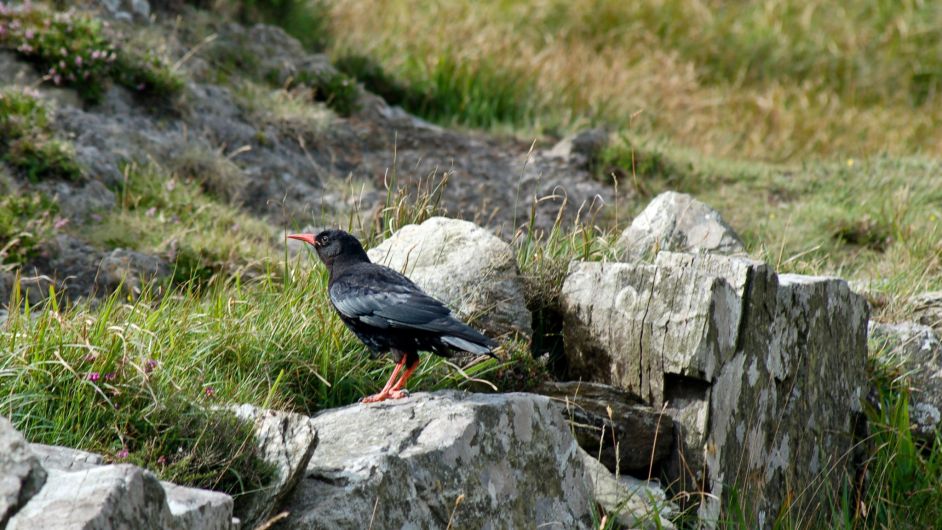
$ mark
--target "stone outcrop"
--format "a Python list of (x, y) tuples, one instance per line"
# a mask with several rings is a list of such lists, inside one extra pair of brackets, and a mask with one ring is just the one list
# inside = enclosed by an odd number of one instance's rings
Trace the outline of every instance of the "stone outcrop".
[(407, 400), (329, 410), (313, 418), (321, 440), (302, 481), (283, 506), (291, 514), (284, 524), (293, 529), (374, 528), (548, 528), (571, 529), (591, 527), (591, 491), (584, 464), (566, 422), (547, 397), (524, 394), (488, 395), (445, 391), (432, 394), (416, 394)]
[(253, 422), (259, 457), (274, 467), (274, 477), (271, 483), (262, 490), (246, 496), (240, 503), (238, 511), (241, 519), (246, 528), (255, 528), (266, 520), (272, 512), (291, 492), (304, 474), (318, 442), (317, 432), (311, 417), (293, 413), (261, 409), (248, 404), (244, 404), (231, 408), (235, 415), (243, 421)]
[(667, 499), (664, 491), (657, 482), (641, 480), (627, 475), (615, 476), (600, 462), (583, 450), (579, 451), (589, 476), (593, 489), (593, 498), (609, 516), (613, 517), (624, 528), (651, 530), (670, 530), (676, 528), (671, 521), (676, 514), (677, 507)]
[(686, 194), (669, 191), (659, 195), (635, 218), (630, 226), (624, 230), (615, 246), (624, 260), (631, 261), (639, 259), (652, 252), (663, 250), (668, 251), (733, 255), (745, 255), (745, 249), (741, 239), (716, 211), (707, 205)]
[(26, 441), (23, 437), (6, 418), (0, 416), (0, 528), (4, 527), (10, 517), (14, 515), (43, 485), (46, 480), (46, 473), (35, 456), (31, 452)]
[(101, 455), (68, 448), (38, 444), (28, 444), (6, 419), (0, 417), (0, 528), (11, 530), (32, 530), (40, 528), (73, 528), (87, 530), (154, 528), (173, 530), (236, 530), (239, 526), (238, 520), (233, 518), (233, 501), (228, 495), (159, 481), (151, 472), (129, 464), (106, 465)]
[(537, 393), (553, 398), (553, 402), (569, 422), (580, 447), (596, 458), (612, 472), (620, 474), (637, 474), (643, 476), (658, 468), (671, 452), (674, 442), (674, 423), (673, 418), (641, 403), (640, 399), (626, 391), (605, 384), (578, 382), (546, 382), (538, 388)]
[(934, 291), (919, 294), (913, 297), (910, 301), (914, 315), (918, 323), (931, 327), (938, 333), (942, 333), (942, 291)]
[(942, 419), (942, 344), (934, 331), (931, 327), (910, 322), (895, 324), (873, 323), (870, 328), (871, 349), (882, 357), (889, 359), (891, 363), (897, 364), (905, 375), (910, 391), (909, 411), (912, 431), (915, 436), (927, 443), (934, 443), (936, 433)]
[(532, 333), (531, 315), (526, 306), (520, 277), (513, 248), (487, 230), (469, 222), (441, 217), (434, 217), (418, 225), (406, 225), (368, 253), (372, 261), (386, 265), (405, 274), (428, 293), (447, 303), (461, 318), (470, 319), (483, 330), (493, 335), (518, 334), (528, 339)]
[(766, 264), (742, 258), (661, 252), (652, 263), (572, 263), (561, 294), (566, 347), (572, 369), (584, 379), (611, 384), (636, 394), (655, 407), (666, 405), (681, 427), (677, 459), (668, 474), (679, 491), (709, 491), (699, 510), (705, 521), (716, 521), (727, 491), (737, 489), (756, 525), (767, 528), (788, 498), (792, 509), (814, 513), (814, 492), (836, 486), (852, 466), (854, 440), (862, 420), (860, 400), (864, 395), (868, 306), (839, 279), (775, 274)]

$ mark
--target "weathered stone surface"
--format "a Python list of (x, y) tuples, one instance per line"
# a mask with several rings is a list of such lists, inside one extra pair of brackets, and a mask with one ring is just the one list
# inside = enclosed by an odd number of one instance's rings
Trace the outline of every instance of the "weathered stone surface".
[(538, 388), (537, 393), (551, 397), (569, 423), (580, 447), (599, 460), (612, 472), (622, 474), (640, 474), (646, 476), (653, 469), (658, 469), (662, 460), (670, 454), (674, 441), (674, 421), (672, 417), (641, 404), (639, 399), (630, 393), (604, 384), (577, 382), (546, 382)]
[(636, 260), (655, 250), (733, 255), (745, 254), (745, 248), (740, 238), (718, 213), (707, 205), (686, 194), (669, 191), (657, 196), (620, 236), (616, 246), (624, 260)]
[(90, 469), (101, 466), (105, 464), (104, 458), (98, 454), (66, 447), (32, 443), (28, 446), (44, 468), (59, 471), (78, 471)]
[[(149, 490), (152, 486), (149, 478), (144, 477), (145, 497), (135, 494), (136, 472), (149, 473), (129, 465), (133, 470), (121, 469), (105, 464), (102, 455), (65, 447), (40, 444), (30, 444), (30, 449), (52, 476), (46, 486), (53, 489), (70, 487), (84, 476), (100, 483), (95, 491), (111, 487), (111, 491), (93, 498), (90, 502), (138, 502), (157, 503), (158, 495)], [(144, 507), (141, 513), (163, 512), (162, 527), (174, 530), (233, 530), (238, 527), (237, 520), (232, 518), (233, 508), (233, 499), (224, 493), (180, 486), (166, 481), (160, 481), (166, 501), (167, 513), (157, 506)], [(58, 493), (49, 492), (46, 509), (59, 509), (64, 522), (70, 528), (83, 528), (78, 520), (74, 523), (63, 510), (70, 510)], [(115, 519), (116, 526), (100, 526), (102, 519), (93, 519), (88, 528), (138, 528), (138, 526), (120, 527), (125, 519)], [(86, 515), (98, 509), (107, 514), (110, 509), (105, 505), (94, 506), (90, 504), (81, 508)], [(82, 475), (81, 472), (98, 469), (93, 475)], [(122, 485), (119, 479), (123, 476), (126, 484)], [(142, 521), (138, 524), (144, 525), (148, 521)], [(110, 520), (108, 514), (105, 519)]]
[(609, 132), (602, 128), (592, 128), (569, 135), (552, 147), (547, 154), (565, 159), (577, 167), (589, 168), (597, 162), (602, 151), (609, 143)]
[(98, 4), (110, 15), (119, 20), (123, 20), (127, 21), (136, 20), (142, 22), (147, 20), (151, 12), (151, 8), (148, 0), (98, 0)]
[(406, 400), (373, 405), (359, 404), (322, 413), (314, 418), (321, 441), (301, 483), (283, 507), (292, 513), (285, 525), (293, 529), (377, 528), (445, 529), (449, 528), (587, 528), (591, 525), (589, 481), (578, 448), (562, 416), (546, 397), (524, 394), (484, 395), (445, 391), (432, 394), (417, 394)]
[(259, 456), (275, 467), (275, 478), (264, 490), (255, 492), (241, 500), (238, 510), (241, 519), (247, 528), (254, 528), (265, 521), (276, 507), (291, 493), (304, 474), (318, 441), (317, 431), (310, 417), (293, 413), (260, 409), (248, 404), (244, 404), (231, 408), (237, 417), (254, 424), (255, 435)]
[(913, 297), (910, 302), (913, 308), (913, 313), (918, 323), (931, 327), (938, 333), (942, 333), (942, 291), (934, 291), (920, 294)]
[(635, 393), (645, 401), (658, 406), (664, 402), (664, 373), (712, 382), (720, 366), (733, 355), (744, 304), (742, 293), (753, 269), (764, 274), (769, 270), (761, 263), (744, 259), (732, 260), (721, 256), (666, 253), (659, 253), (655, 264), (573, 262), (563, 286), (561, 297), (567, 355), (574, 375), (585, 380), (611, 384)]
[(407, 225), (368, 253), (372, 261), (383, 264), (403, 273), (430, 294), (449, 304), (461, 318), (470, 319), (488, 333), (498, 335), (516, 333), (528, 338), (532, 333), (532, 317), (526, 305), (514, 251), (511, 246), (487, 230), (469, 222), (435, 216), (419, 225)]
[(656, 482), (637, 479), (627, 475), (615, 476), (605, 466), (581, 448), (579, 452), (587, 471), (593, 487), (593, 498), (601, 507), (621, 525), (626, 528), (657, 529), (672, 529), (676, 527), (670, 520), (677, 515), (677, 507), (667, 500), (665, 492)]
[(934, 331), (931, 327), (911, 322), (894, 324), (872, 323), (870, 327), (871, 349), (898, 362), (907, 379), (910, 389), (910, 403), (909, 408), (912, 433), (926, 442), (934, 442), (934, 438), (942, 418), (942, 344)]
[(0, 416), (0, 528), (4, 527), (9, 518), (15, 514), (40, 490), (46, 480), (46, 473), (30, 450), (26, 441), (23, 437), (6, 418)]
[[(240, 527), (237, 519), (233, 519), (233, 499), (224, 493), (180, 486), (162, 480), (161, 485), (165, 491), (167, 503), (171, 516), (170, 520), (166, 523), (167, 527), (173, 530), (234, 530)], [(246, 526), (250, 529), (255, 527)]]
[(652, 264), (573, 263), (563, 288), (564, 336), (571, 365), (585, 378), (609, 383), (636, 393), (657, 407), (664, 403), (680, 425), (678, 453), (668, 475), (679, 490), (699, 491), (705, 483), (712, 496), (703, 497), (700, 513), (708, 522), (717, 520), (725, 493), (733, 486), (754, 510), (755, 524), (767, 527), (789, 497), (793, 509), (815, 509), (815, 491), (828, 491), (849, 471), (865, 382), (867, 304), (840, 279), (775, 275), (767, 265), (742, 258), (661, 252)]
[(46, 485), (10, 521), (8, 530), (32, 530), (40, 528), (71, 528), (89, 530), (148, 528), (164, 528), (172, 519), (163, 488), (157, 478), (151, 473), (131, 465), (123, 464), (70, 472), (50, 471)]
[(99, 264), (97, 283), (107, 294), (122, 286), (130, 292), (139, 292), (142, 286), (153, 279), (165, 277), (170, 273), (170, 269), (164, 261), (156, 257), (141, 253), (136, 251), (118, 248), (103, 257)]

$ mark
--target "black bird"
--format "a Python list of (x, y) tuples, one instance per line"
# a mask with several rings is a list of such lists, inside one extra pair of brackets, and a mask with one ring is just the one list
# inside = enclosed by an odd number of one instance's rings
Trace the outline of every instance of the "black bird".
[[(358, 240), (349, 233), (339, 230), (326, 230), (316, 234), (292, 234), (287, 237), (311, 244), (329, 271), (328, 289), (331, 303), (346, 326), (376, 355), (387, 352), (391, 353), (397, 364), (384, 388), (377, 394), (365, 397), (362, 401), (367, 403), (407, 397), (406, 383), (419, 364), (418, 351), (430, 351), (447, 358), (457, 351), (494, 356), (492, 350), (496, 345), (492, 340), (455, 318), (444, 304), (424, 292), (405, 276), (385, 266), (372, 263)], [(404, 373), (396, 379), (403, 367)]]

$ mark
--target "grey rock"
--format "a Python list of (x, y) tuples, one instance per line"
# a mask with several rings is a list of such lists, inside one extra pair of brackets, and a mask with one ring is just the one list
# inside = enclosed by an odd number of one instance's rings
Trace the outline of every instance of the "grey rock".
[(484, 395), (445, 391), (432, 394), (417, 394), (406, 400), (372, 405), (359, 404), (322, 413), (314, 418), (321, 440), (305, 476), (283, 508), (291, 513), (284, 525), (294, 529), (379, 528), (441, 529), (448, 528), (590, 528), (590, 485), (578, 448), (558, 410), (545, 397), (526, 394)]
[(734, 484), (746, 506), (753, 507), (758, 527), (768, 527), (788, 498), (792, 508), (806, 514), (816, 511), (815, 491), (833, 491), (847, 473), (854, 472), (854, 445), (863, 419), (860, 403), (865, 386), (867, 303), (840, 279), (775, 274), (767, 265), (743, 258), (661, 252), (652, 263), (573, 263), (563, 287), (564, 336), (571, 364), (587, 378), (625, 388), (658, 407), (664, 404), (680, 425), (678, 452), (668, 474), (678, 490), (696, 494), (705, 484), (711, 496), (701, 497), (700, 515), (708, 524), (717, 522), (725, 496)]
[(428, 293), (446, 303), (463, 319), (470, 319), (483, 330), (494, 335), (517, 334), (529, 339), (532, 334), (532, 317), (526, 306), (520, 277), (513, 248), (487, 230), (467, 221), (438, 217), (434, 217), (418, 225), (406, 225), (369, 252), (370, 259), (402, 272)]
[(654, 250), (662, 250), (682, 252), (698, 252), (731, 255), (745, 255), (745, 248), (740, 238), (718, 213), (707, 205), (686, 194), (669, 191), (657, 196), (620, 236), (616, 246), (623, 259), (630, 261), (640, 259)]
[(27, 443), (23, 437), (6, 418), (0, 415), (0, 528), (4, 527), (8, 520), (16, 514), (41, 488), (46, 480), (46, 473), (35, 456), (31, 452)]
[(628, 475), (620, 476), (613, 475), (604, 465), (587, 452), (580, 449), (579, 453), (587, 470), (593, 489), (593, 499), (624, 528), (649, 530), (658, 529), (668, 530), (675, 528), (671, 520), (677, 516), (677, 506), (666, 499), (666, 494), (657, 482), (638, 479)]
[(936, 291), (919, 294), (911, 298), (910, 303), (912, 307), (914, 317), (921, 324), (932, 327), (938, 333), (942, 333), (942, 291)]
[[(89, 480), (101, 482), (93, 490), (111, 487), (110, 493), (93, 498), (111, 503), (115, 496), (127, 496), (122, 502), (138, 502), (142, 498), (134, 491), (137, 472), (148, 475), (147, 471), (129, 466), (116, 466), (106, 465), (101, 455), (71, 448), (30, 443), (30, 448), (45, 468), (53, 474), (48, 486), (53, 489), (70, 487), (82, 477), (90, 477)], [(181, 486), (165, 481), (160, 481), (168, 512), (154, 506), (141, 508), (146, 513), (162, 513), (161, 527), (176, 530), (233, 530), (238, 526), (233, 517), (233, 499), (226, 494)], [(158, 504), (159, 495), (151, 491), (152, 484), (148, 476), (144, 476), (145, 502)], [(49, 492), (48, 508), (57, 508), (65, 494)], [(82, 527), (77, 520), (65, 519), (70, 527)], [(108, 526), (94, 526), (103, 523), (99, 520), (87, 528), (113, 528)], [(82, 509), (87, 513), (93, 512), (97, 507), (87, 506)], [(95, 469), (99, 470), (89, 476), (79, 473)], [(107, 513), (111, 508), (103, 506), (97, 508)], [(127, 528), (136, 528), (144, 526), (133, 526)]]
[(32, 443), (30, 449), (45, 469), (67, 472), (86, 470), (105, 465), (104, 458), (98, 454), (66, 447)]
[(12, 51), (0, 50), (0, 87), (11, 85), (24, 86), (35, 86), (39, 84), (41, 77), (30, 64), (23, 61), (18, 60), (16, 53)]
[(252, 493), (240, 500), (239, 515), (247, 528), (254, 528), (265, 521), (276, 507), (291, 493), (303, 476), (318, 442), (317, 432), (314, 421), (310, 417), (293, 413), (260, 409), (251, 405), (245, 404), (231, 408), (236, 416), (244, 421), (253, 422), (259, 457), (275, 467), (275, 479), (264, 490)]
[(149, 472), (128, 464), (96, 467), (90, 469), (70, 472), (50, 471), (46, 485), (10, 521), (8, 530), (57, 529), (108, 530), (113, 529), (164, 528), (172, 518), (163, 488), (157, 478)]
[(118, 20), (131, 21), (147, 21), (151, 12), (151, 6), (147, 0), (98, 0), (98, 2), (108, 14)]
[(933, 443), (942, 417), (942, 344), (934, 330), (929, 326), (908, 322), (893, 324), (871, 323), (870, 330), (871, 349), (893, 365), (898, 365), (906, 377), (910, 390), (910, 402), (909, 407), (912, 433), (924, 442)]
[(577, 167), (590, 168), (597, 162), (602, 152), (609, 143), (609, 132), (602, 128), (593, 128), (569, 135), (552, 147), (547, 154), (551, 156), (563, 158)]
[(239, 526), (238, 519), (233, 519), (233, 499), (228, 495), (218, 492), (180, 486), (162, 480), (161, 485), (165, 491), (167, 503), (171, 516), (165, 527), (174, 530), (236, 530)]
[(74, 222), (79, 224), (88, 221), (91, 214), (107, 212), (115, 207), (115, 195), (98, 180), (91, 180), (79, 185), (61, 181), (41, 183), (38, 187), (50, 196), (55, 196), (59, 205), (61, 213)]
[(109, 294), (122, 285), (130, 292), (139, 292), (143, 284), (155, 279), (166, 277), (170, 272), (169, 268), (166, 263), (157, 257), (130, 250), (118, 249), (114, 250), (103, 258), (99, 264), (97, 284)]
[(551, 397), (569, 423), (580, 447), (599, 460), (612, 472), (621, 474), (648, 473), (659, 468), (660, 463), (670, 454), (674, 443), (674, 422), (671, 416), (659, 412), (648, 406), (640, 404), (640, 399), (628, 392), (603, 384), (579, 382), (546, 382), (537, 389), (537, 393)]

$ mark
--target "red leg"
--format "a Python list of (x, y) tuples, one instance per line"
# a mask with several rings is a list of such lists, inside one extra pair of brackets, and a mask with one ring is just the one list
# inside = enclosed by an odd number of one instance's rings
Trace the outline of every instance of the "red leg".
[(404, 354), (397, 363), (389, 379), (380, 393), (364, 397), (361, 402), (366, 403), (379, 402), (388, 399), (390, 396), (390, 392), (393, 388), (396, 380), (396, 377), (405, 365), (406, 357)]
[(408, 392), (405, 388), (408, 380), (416, 370), (421, 362), (417, 359), (412, 365), (407, 368), (400, 378), (390, 390), (389, 395), (389, 399), (400, 399), (408, 396)]

